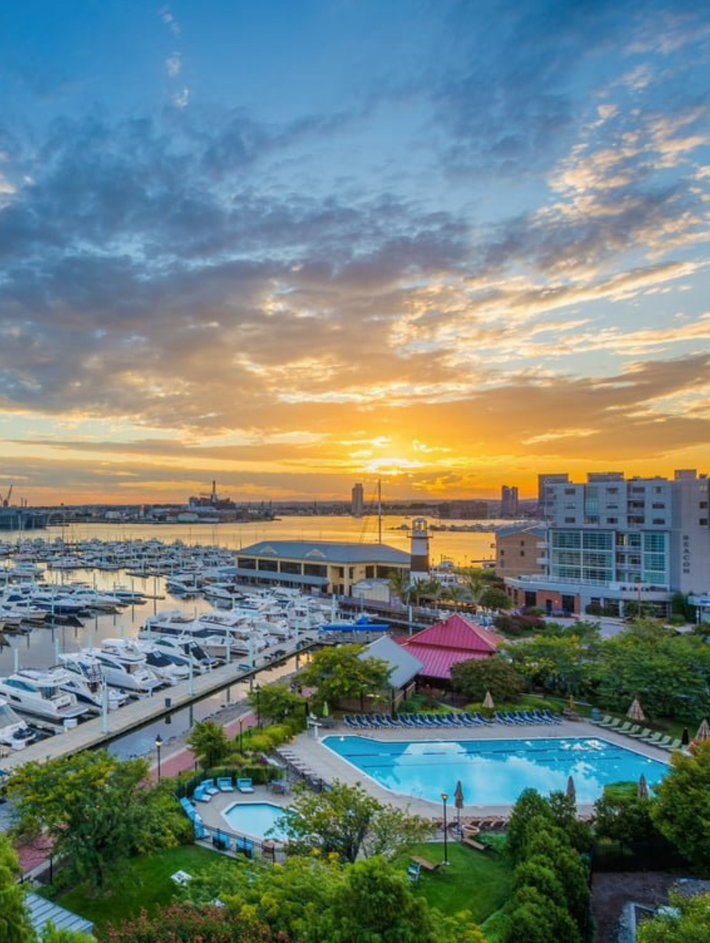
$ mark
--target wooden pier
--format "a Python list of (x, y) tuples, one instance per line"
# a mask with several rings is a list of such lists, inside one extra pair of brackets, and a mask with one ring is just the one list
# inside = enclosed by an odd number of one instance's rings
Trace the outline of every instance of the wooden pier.
[(246, 671), (239, 668), (238, 659), (204, 674), (195, 674), (193, 678), (162, 690), (147, 698), (135, 700), (105, 716), (95, 717), (19, 751), (15, 751), (0, 760), (0, 774), (7, 773), (29, 761), (44, 761), (107, 745), (113, 741), (174, 712), (189, 706), (233, 685), (258, 678), (259, 673), (295, 655), (304, 653), (320, 643), (317, 632), (302, 633), (298, 648), (292, 643), (283, 643), (279, 646), (287, 653), (277, 658), (269, 658), (269, 649), (256, 658), (254, 668)]

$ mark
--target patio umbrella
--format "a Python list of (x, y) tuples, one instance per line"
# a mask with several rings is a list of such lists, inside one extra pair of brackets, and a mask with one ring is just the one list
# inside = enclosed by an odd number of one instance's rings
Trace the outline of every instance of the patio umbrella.
[(697, 743), (702, 742), (710, 738), (710, 725), (708, 725), (707, 719), (703, 719), (697, 731), (693, 742)]
[(457, 782), (454, 794), (454, 799), (455, 807), (457, 810), (457, 829), (460, 835), (461, 831), (461, 826), (460, 822), (461, 816), (461, 811), (464, 806), (464, 797), (461, 780), (457, 781)]
[(326, 717), (329, 716), (329, 706), (327, 701), (324, 701), (322, 707), (322, 717)]
[(576, 790), (573, 777), (569, 774), (567, 782), (566, 794), (572, 801), (576, 803)]
[(635, 699), (626, 713), (627, 718), (636, 722), (641, 722), (646, 719), (638, 699)]
[(482, 704), (484, 708), (492, 710), (495, 705), (491, 694), (489, 690), (487, 690)]
[(649, 795), (648, 787), (646, 782), (645, 775), (641, 773), (638, 784), (637, 791), (637, 795), (638, 799), (647, 799)]
[(682, 732), (681, 743), (684, 747), (685, 746), (689, 745), (690, 741), (689, 732), (687, 727), (684, 727)]

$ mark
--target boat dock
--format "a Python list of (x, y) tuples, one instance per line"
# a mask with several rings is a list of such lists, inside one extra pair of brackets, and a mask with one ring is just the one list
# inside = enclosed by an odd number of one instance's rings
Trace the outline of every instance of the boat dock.
[(42, 741), (33, 744), (20, 751), (16, 751), (1, 760), (0, 776), (30, 761), (44, 761), (74, 754), (89, 749), (104, 747), (116, 739), (238, 683), (258, 678), (259, 673), (292, 656), (304, 653), (320, 643), (317, 632), (308, 632), (301, 635), (298, 647), (294, 644), (282, 643), (285, 655), (270, 659), (268, 650), (255, 659), (254, 669), (243, 670), (236, 659), (231, 662), (204, 674), (195, 674), (193, 678), (162, 690), (149, 697), (132, 701), (128, 704), (103, 716), (95, 717)]

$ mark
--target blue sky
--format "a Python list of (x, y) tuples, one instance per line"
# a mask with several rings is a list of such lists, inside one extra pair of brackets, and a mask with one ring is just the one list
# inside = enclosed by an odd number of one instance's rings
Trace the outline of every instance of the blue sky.
[(31, 500), (180, 500), (215, 477), (234, 498), (345, 496), (353, 482), (387, 474), (390, 495), (476, 496), (495, 493), (503, 480), (531, 493), (537, 471), (621, 469), (642, 475), (704, 465), (710, 428), (708, 272), (710, 16), (698, 3), (437, 1), (171, 2), (5, 2), (0, 13), (0, 331), (0, 478)]

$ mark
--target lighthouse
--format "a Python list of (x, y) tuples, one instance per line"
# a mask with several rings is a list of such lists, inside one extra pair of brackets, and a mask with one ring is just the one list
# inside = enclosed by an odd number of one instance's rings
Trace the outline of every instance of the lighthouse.
[(429, 538), (427, 521), (423, 518), (417, 518), (413, 520), (410, 536), (410, 576), (412, 581), (429, 578), (430, 563), (429, 554)]

